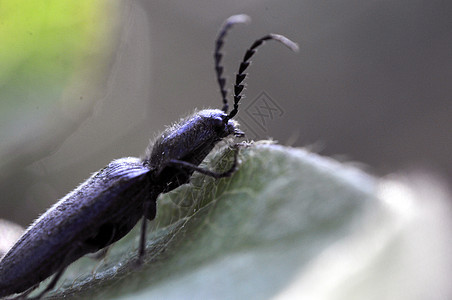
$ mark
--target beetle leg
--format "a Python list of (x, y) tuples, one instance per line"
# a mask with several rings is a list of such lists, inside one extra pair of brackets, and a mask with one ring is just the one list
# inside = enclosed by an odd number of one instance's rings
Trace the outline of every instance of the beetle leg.
[(43, 291), (39, 293), (36, 297), (28, 298), (29, 299), (41, 299), (43, 296), (54, 288), (57, 282), (65, 271), (66, 267), (62, 268), (54, 275), (54, 276), (51, 281)]
[(155, 214), (156, 210), (155, 206), (155, 202), (151, 201), (145, 201), (143, 205), (143, 209), (144, 213), (142, 219), (140, 238), (140, 241), (138, 255), (138, 265), (141, 265), (143, 263), (144, 259), (146, 244), (146, 239), (147, 219), (151, 220), (155, 218)]
[(151, 200), (146, 200), (148, 201), (145, 201), (143, 209), (145, 217), (150, 221), (151, 221), (155, 218), (156, 214), (156, 202)]
[(17, 300), (26, 299), (28, 295), (34, 291), (35, 289), (39, 287), (40, 283), (38, 283), (28, 289), (24, 292), (23, 292), (17, 296), (12, 298), (6, 298), (4, 299), (11, 300)]
[(233, 146), (235, 150), (234, 153), (234, 160), (232, 166), (227, 171), (220, 173), (205, 169), (198, 166), (185, 161), (184, 161), (173, 159), (170, 160), (169, 163), (170, 164), (177, 167), (186, 168), (200, 173), (217, 179), (219, 178), (228, 177), (230, 176), (236, 171), (238, 162), (238, 154), (239, 150), (238, 149), (241, 144), (236, 144)]

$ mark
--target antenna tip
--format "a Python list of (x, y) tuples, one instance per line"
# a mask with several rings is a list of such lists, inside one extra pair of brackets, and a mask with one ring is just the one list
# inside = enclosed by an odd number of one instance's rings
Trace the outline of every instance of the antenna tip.
[(251, 18), (248, 15), (244, 14), (238, 14), (236, 15), (230, 16), (225, 22), (226, 24), (230, 24), (243, 23), (249, 23), (251, 22)]
[(299, 47), (297, 43), (296, 43), (284, 36), (279, 34), (270, 34), (270, 35), (272, 38), (273, 39), (280, 42), (290, 49), (291, 50), (295, 52), (299, 52)]

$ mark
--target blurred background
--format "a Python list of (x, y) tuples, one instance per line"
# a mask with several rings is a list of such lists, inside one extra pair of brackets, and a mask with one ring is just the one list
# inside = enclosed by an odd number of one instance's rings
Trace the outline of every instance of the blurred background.
[(260, 48), (249, 69), (245, 94), (238, 117), (250, 139), (272, 138), (284, 145), (300, 147), (308, 146), (321, 154), (362, 163), (370, 173), (382, 175), (402, 169), (428, 168), (452, 183), (452, 120), (452, 1), (360, 1), (352, 0), (330, 1), (197, 1), (196, 5), (188, 1), (48, 1), (28, 2), (4, 1), (0, 3), (0, 172), (0, 217), (26, 226), (41, 213), (94, 172), (116, 158), (141, 155), (151, 139), (168, 125), (198, 108), (221, 108), (221, 100), (213, 68), (213, 45), (220, 26), (229, 15), (244, 13), (252, 18), (251, 24), (235, 26), (226, 39), (224, 64), (229, 89), (244, 52), (254, 40), (270, 32), (283, 34), (300, 44), (300, 52), (296, 55), (273, 41)]

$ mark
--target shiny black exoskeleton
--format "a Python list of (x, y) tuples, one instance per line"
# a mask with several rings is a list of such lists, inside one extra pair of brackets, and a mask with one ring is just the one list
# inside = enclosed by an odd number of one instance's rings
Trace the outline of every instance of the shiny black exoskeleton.
[[(151, 175), (154, 185), (161, 187), (164, 193), (176, 188), (182, 184), (188, 183), (190, 177), (194, 170), (193, 166), (198, 166), (211, 151), (216, 144), (227, 136), (233, 135), (238, 137), (245, 135), (237, 127), (237, 123), (233, 120), (229, 119), (227, 114), (220, 110), (214, 109), (212, 110), (203, 110), (164, 131), (154, 144), (150, 147), (144, 160), (145, 166), (151, 169)], [(192, 166), (185, 164), (190, 163)]]
[(131, 230), (139, 220), (143, 218), (139, 250), (139, 263), (144, 260), (146, 240), (146, 220), (154, 220), (156, 213), (156, 202), (159, 195), (170, 191), (188, 182), (195, 171), (217, 178), (225, 177), (230, 175), (236, 170), (238, 149), (235, 150), (234, 162), (228, 171), (221, 174), (198, 167), (218, 142), (229, 136), (239, 137), (245, 135), (237, 128), (238, 124), (232, 118), (237, 114), (246, 70), (255, 51), (264, 41), (272, 39), (281, 42), (293, 50), (297, 50), (297, 45), (281, 35), (271, 34), (255, 41), (247, 51), (237, 73), (234, 88), (234, 108), (228, 115), (228, 105), (226, 97), (225, 80), (222, 76), (223, 68), (220, 64), (222, 58), (221, 49), (227, 32), (233, 24), (246, 22), (249, 18), (243, 14), (228, 18), (222, 28), (216, 41), (215, 54), (215, 69), (223, 100), (223, 108), (200, 111), (165, 130), (149, 147), (143, 159), (130, 157), (115, 160), (92, 176), (58, 202), (32, 224), (17, 242), (0, 261), (0, 297), (25, 292), (19, 297), (26, 297), (39, 283), (53, 274), (55, 275), (47, 287), (37, 297), (38, 299), (53, 288), (67, 266), (82, 256), (102, 249), (119, 240)]

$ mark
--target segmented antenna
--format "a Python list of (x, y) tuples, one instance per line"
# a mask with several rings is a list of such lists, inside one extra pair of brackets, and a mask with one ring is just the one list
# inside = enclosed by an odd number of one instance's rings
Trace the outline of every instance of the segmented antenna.
[(229, 107), (228, 102), (226, 96), (227, 96), (227, 92), (225, 88), (226, 80), (222, 75), (224, 68), (220, 65), (223, 54), (220, 52), (223, 45), (225, 37), (228, 31), (234, 24), (241, 23), (250, 23), (250, 17), (244, 14), (240, 14), (238, 15), (234, 15), (228, 18), (223, 25), (219, 33), (215, 43), (215, 53), (214, 51), (215, 68), (217, 79), (219, 85), (223, 103), (224, 104), (222, 109), (226, 114)]
[(240, 65), (238, 73), (236, 74), (236, 78), (234, 86), (234, 107), (226, 119), (231, 119), (237, 114), (238, 110), (238, 104), (242, 96), (241, 94), (245, 86), (242, 83), (246, 77), (247, 73), (244, 73), (250, 64), (250, 60), (252, 56), (256, 53), (258, 47), (264, 44), (265, 41), (270, 40), (274, 40), (280, 42), (294, 52), (298, 52), (299, 49), (298, 45), (289, 39), (282, 35), (276, 34), (269, 34), (255, 41), (252, 45), (246, 52), (242, 61)]

